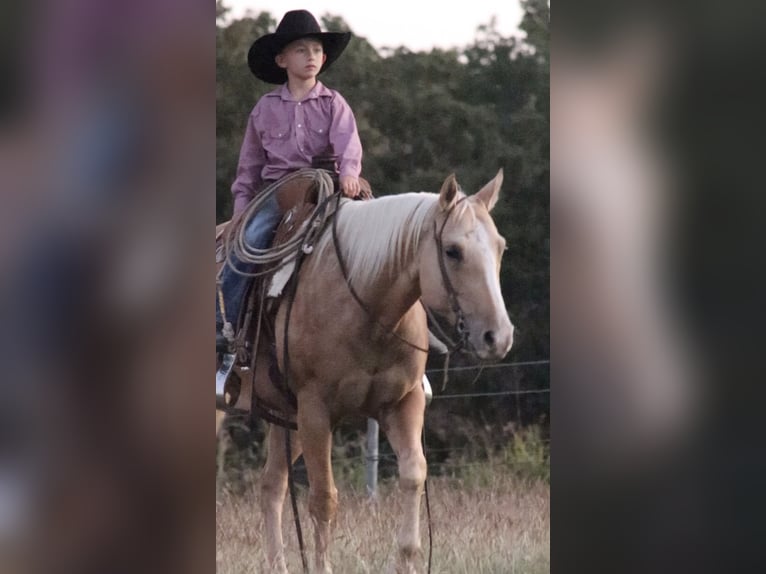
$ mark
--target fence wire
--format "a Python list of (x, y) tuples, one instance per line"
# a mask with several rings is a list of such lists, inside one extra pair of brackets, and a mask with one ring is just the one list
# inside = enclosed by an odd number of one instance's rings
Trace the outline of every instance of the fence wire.
[[(452, 448), (444, 448), (428, 449), (428, 453), (450, 453), (454, 456), (450, 460), (438, 462), (434, 461), (426, 463), (429, 469), (449, 470), (484, 465), (484, 461), (476, 461), (460, 460), (462, 455), (474, 451), (469, 447), (454, 447)], [(433, 395), (433, 400), (445, 400), (486, 398), (508, 396), (519, 396), (551, 393), (549, 387), (540, 389), (519, 389), (513, 390)], [(515, 368), (546, 365), (550, 365), (550, 360), (544, 360), (524, 361), (483, 365), (454, 366), (449, 368), (449, 372), (504, 368)], [(395, 470), (397, 466), (397, 459), (395, 454), (389, 451), (380, 453), (376, 456), (372, 456), (363, 452), (361, 458), (368, 464), (375, 464), (379, 471)], [(333, 459), (359, 460), (355, 456), (333, 453)], [(296, 463), (295, 468), (297, 472), (305, 472), (302, 456)], [(445, 372), (443, 368), (426, 369), (426, 374), (432, 374)], [(540, 439), (547, 445), (551, 444), (549, 439)], [(513, 464), (528, 464), (524, 461), (517, 461)]]
[[(529, 366), (551, 364), (549, 359), (544, 360), (526, 361), (519, 362), (501, 363), (482, 365), (453, 366), (448, 369), (449, 372), (467, 371), (474, 370), (481, 370), (511, 367), (520, 367)], [(427, 374), (430, 374), (444, 372), (445, 368), (433, 368), (425, 370)]]

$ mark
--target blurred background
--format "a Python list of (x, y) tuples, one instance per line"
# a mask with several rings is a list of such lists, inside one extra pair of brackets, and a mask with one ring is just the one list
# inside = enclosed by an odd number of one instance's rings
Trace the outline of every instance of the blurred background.
[(762, 90), (757, 71), (764, 57), (756, 20), (760, 6), (752, 2), (645, 3), (587, 1), (560, 8), (553, 25), (551, 51), (552, 357), (553, 400), (552, 569), (594, 572), (761, 571), (765, 565), (757, 542), (763, 529), (754, 527), (760, 503), (757, 413), (760, 409), (760, 307), (757, 293), (762, 293), (760, 225), (760, 163), (753, 155), (760, 138)]
[(212, 530), (214, 477), (211, 397), (213, 337), (207, 328), (212, 317), (213, 272), (211, 236), (214, 210), (215, 56), (214, 9), (212, 2), (42, 0), (4, 5), (0, 100), (0, 236), (0, 427), (0, 569), (4, 572), (210, 572), (214, 567)]

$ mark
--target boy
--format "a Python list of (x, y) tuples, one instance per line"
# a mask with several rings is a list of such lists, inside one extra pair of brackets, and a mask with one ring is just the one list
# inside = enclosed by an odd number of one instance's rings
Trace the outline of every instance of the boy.
[[(359, 176), (361, 171), (362, 149), (353, 112), (339, 93), (324, 86), (316, 77), (338, 58), (349, 42), (352, 33), (323, 33), (315, 18), (306, 10), (294, 10), (286, 13), (275, 32), (257, 39), (251, 47), (248, 56), (249, 68), (258, 79), (281, 86), (260, 99), (251, 113), (241, 150), (236, 179), (232, 187), (235, 215), (242, 211), (256, 194), (271, 183), (296, 170), (312, 166), (312, 158), (320, 155), (331, 145), (338, 159), (340, 189), (347, 197), (356, 197), (360, 192)], [(245, 233), (245, 241), (253, 248), (264, 249), (270, 246), (274, 231), (282, 216), (274, 194), (249, 223)], [(226, 265), (221, 276), (221, 288), (224, 300), (226, 320), (236, 325), (249, 280)], [(219, 352), (227, 350), (228, 342), (222, 335), (223, 319), (216, 301), (216, 347)], [(240, 264), (236, 268), (244, 272), (253, 272), (252, 266)]]

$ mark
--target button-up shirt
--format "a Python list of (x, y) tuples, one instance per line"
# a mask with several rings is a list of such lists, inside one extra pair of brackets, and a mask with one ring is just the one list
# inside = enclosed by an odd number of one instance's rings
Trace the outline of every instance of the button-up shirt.
[(240, 153), (236, 179), (231, 189), (234, 199), (234, 213), (240, 212), (262, 187), (264, 180), (276, 180), (298, 169), (311, 166), (313, 157), (322, 153), (331, 143), (338, 158), (340, 176), (359, 176), (361, 172), (362, 149), (353, 112), (343, 97), (338, 92), (318, 83), (300, 102), (295, 100), (285, 84), (262, 97), (251, 112)]

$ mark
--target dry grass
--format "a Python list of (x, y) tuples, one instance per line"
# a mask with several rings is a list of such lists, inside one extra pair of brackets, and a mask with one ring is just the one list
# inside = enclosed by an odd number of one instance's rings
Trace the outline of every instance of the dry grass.
[[(533, 574), (549, 572), (549, 485), (547, 480), (520, 476), (497, 464), (481, 469), (481, 481), (470, 478), (430, 478), (428, 483), (433, 524), (433, 573), (466, 574), (492, 573)], [(349, 485), (339, 485), (340, 506), (330, 557), (336, 574), (382, 573), (387, 571), (395, 550), (395, 537), (399, 514), (397, 488), (394, 480), (381, 483), (378, 504), (369, 502), (363, 490)], [(264, 572), (265, 564), (261, 533), (262, 524), (255, 483), (251, 483), (241, 495), (223, 491), (217, 497), (217, 574), (238, 574)], [(285, 506), (283, 530), (290, 572), (302, 572), (294, 525), (288, 500)], [(307, 512), (305, 489), (299, 488), (299, 505), (305, 539), (311, 553), (313, 537)], [(428, 533), (424, 503), (422, 509), (423, 572), (425, 571), (428, 553)]]

